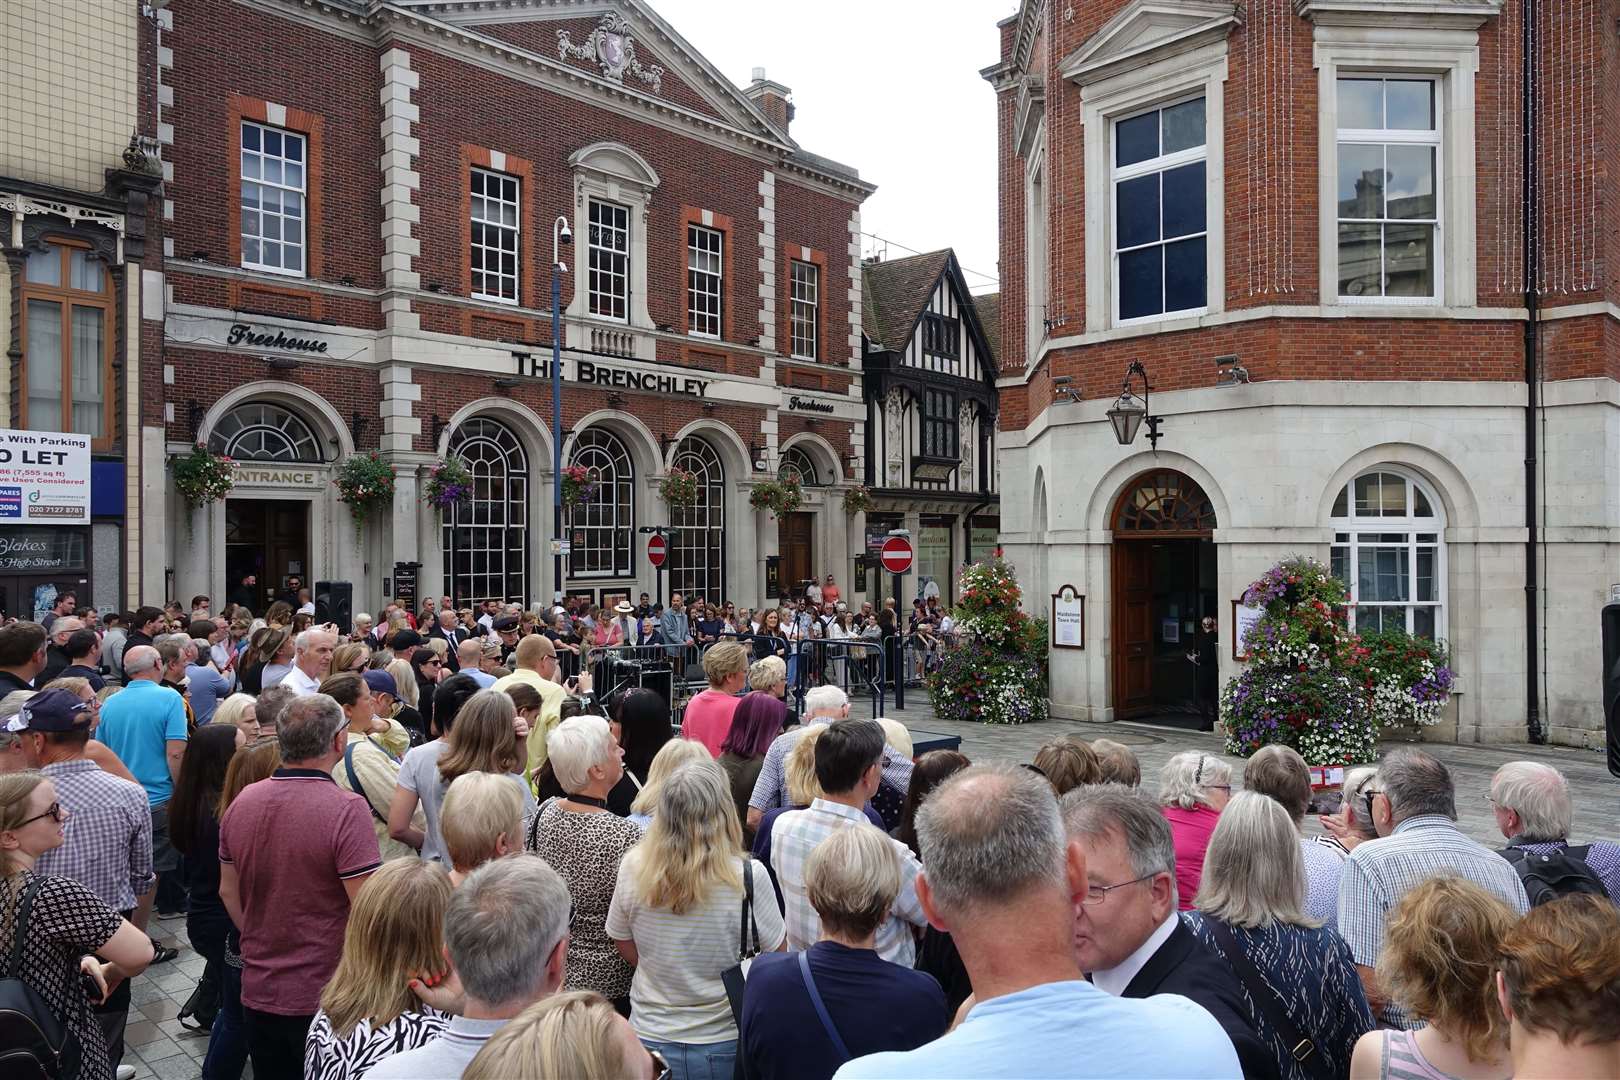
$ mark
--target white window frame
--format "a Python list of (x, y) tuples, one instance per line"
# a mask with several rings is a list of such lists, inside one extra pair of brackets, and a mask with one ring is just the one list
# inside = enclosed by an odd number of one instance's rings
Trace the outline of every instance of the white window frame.
[(589, 204), (593, 199), (627, 207), (629, 231), (628, 289), (628, 327), (650, 332), (627, 334), (634, 358), (655, 362), (657, 337), (651, 332), (655, 327), (648, 306), (648, 222), (652, 195), (662, 182), (656, 171), (638, 152), (619, 142), (597, 142), (576, 151), (567, 158), (573, 173), (574, 210), (570, 221), (578, 239), (571, 245), (574, 286), (566, 313), (565, 344), (567, 348), (590, 349), (599, 326), (625, 327), (627, 320), (613, 320), (589, 313), (589, 235), (578, 235), (588, 229)]
[[(1318, 25), (1314, 28), (1314, 56), (1319, 78), (1319, 303), (1325, 306), (1355, 307), (1358, 313), (1373, 314), (1380, 308), (1397, 309), (1409, 314), (1413, 307), (1444, 309), (1477, 307), (1477, 266), (1474, 180), (1476, 176), (1475, 86), (1479, 63), (1477, 31), (1473, 28), (1424, 28), (1421, 32), (1397, 24), (1387, 27)], [(1375, 76), (1393, 78), (1430, 78), (1436, 82), (1436, 124), (1440, 128), (1437, 186), (1436, 296), (1432, 299), (1339, 297), (1338, 292), (1338, 79)]]
[[(1404, 548), (1408, 555), (1407, 569), (1409, 599), (1401, 602), (1369, 602), (1369, 607), (1405, 607), (1408, 611), (1406, 630), (1413, 633), (1413, 610), (1419, 607), (1434, 607), (1434, 641), (1448, 641), (1448, 563), (1445, 506), (1433, 487), (1410, 470), (1390, 463), (1380, 463), (1358, 471), (1333, 496), (1336, 501), (1341, 492), (1347, 492), (1346, 517), (1332, 516), (1328, 522), (1334, 534), (1329, 553), (1339, 548), (1347, 550), (1347, 588), (1350, 605), (1348, 625), (1353, 632), (1357, 625), (1357, 613), (1361, 606), (1359, 583), (1358, 552), (1361, 548)], [(1388, 474), (1405, 481), (1408, 486), (1408, 513), (1400, 517), (1362, 517), (1355, 514), (1355, 483), (1370, 474)], [(1424, 548), (1435, 549), (1435, 601), (1416, 600), (1417, 552)], [(1421, 491), (1433, 512), (1429, 517), (1414, 516), (1411, 512), (1413, 490)], [(1398, 533), (1405, 537), (1402, 545), (1370, 541), (1363, 543), (1361, 537)], [(1434, 534), (1435, 543), (1418, 543), (1418, 534)], [(1349, 534), (1346, 542), (1339, 542), (1340, 534)]]
[[(290, 277), (307, 277), (309, 270), (309, 226), (310, 204), (308, 190), (310, 141), (307, 134), (259, 121), (243, 119), (238, 133), (239, 175), (239, 240), (242, 252), (241, 263), (243, 268)], [(300, 269), (291, 269), (251, 259), (247, 255), (247, 240), (252, 239), (264, 243), (263, 231), (251, 237), (245, 230), (245, 195), (248, 184), (285, 193), (294, 193), (299, 197), (302, 213), (297, 220), (299, 234), (295, 243), (283, 237), (273, 241), (285, 248), (296, 248), (302, 257)], [(268, 161), (278, 162), (284, 170), (288, 164), (297, 164), (303, 181), (297, 186), (264, 180), (263, 164)], [(263, 150), (265, 132), (275, 132), (282, 138), (284, 148), (288, 140), (296, 140), (303, 148), (302, 157), (294, 163), (284, 152), (279, 155), (269, 155)], [(250, 127), (260, 132), (259, 150), (250, 150), (244, 144), (244, 135)], [(260, 161), (259, 176), (250, 178), (246, 164), (248, 154)], [(285, 213), (276, 212), (284, 228), (290, 219)], [(265, 214), (262, 198), (256, 212), (262, 220)]]
[[(719, 340), (723, 333), (724, 303), (724, 231), (689, 221), (687, 232), (687, 274), (688, 332), (690, 336)], [(699, 264), (700, 260), (713, 257), (713, 270)], [(699, 323), (705, 324), (713, 324), (713, 330), (698, 329)], [(698, 288), (700, 280), (706, 283), (712, 282), (712, 288)], [(712, 304), (712, 309), (706, 311), (699, 300)], [(700, 239), (713, 244), (712, 249), (699, 243)]]
[(1024, 367), (1033, 366), (1047, 335), (1049, 292), (1049, 200), (1046, 182), (1046, 133), (1043, 119), (1035, 139), (1035, 145), (1030, 154), (1025, 176), (1025, 262), (1027, 309)]
[[(1108, 123), (1108, 157), (1110, 173), (1108, 193), (1109, 247), (1109, 293), (1112, 299), (1111, 326), (1131, 326), (1181, 318), (1194, 318), (1208, 313), (1210, 284), (1206, 266), (1206, 299), (1204, 305), (1124, 319), (1120, 314), (1119, 258), (1122, 252), (1117, 243), (1117, 193), (1120, 183), (1150, 175), (1161, 174), (1195, 163), (1205, 163), (1206, 172), (1205, 229), (1200, 233), (1192, 233), (1166, 240), (1162, 234), (1163, 205), (1161, 180), (1161, 236), (1157, 241), (1127, 249), (1134, 251), (1156, 246), (1165, 249), (1170, 243), (1202, 237), (1206, 240), (1206, 262), (1212, 209), (1207, 188), (1209, 103), (1201, 92), (1195, 92), (1110, 117)], [(1123, 166), (1116, 165), (1116, 130), (1120, 123), (1199, 99), (1204, 100), (1206, 137), (1204, 144)], [(1161, 293), (1165, 287), (1161, 276)]]
[[(811, 260), (791, 259), (789, 269), (790, 294), (789, 313), (789, 340), (790, 356), (795, 359), (817, 360), (819, 349), (819, 324), (820, 266)], [(802, 323), (809, 326), (809, 352), (802, 351), (800, 345), (803, 340), (797, 329)], [(802, 291), (798, 270), (801, 266), (809, 269), (808, 291)], [(801, 309), (808, 309), (808, 319), (800, 315)]]
[[(588, 201), (584, 243), (587, 250), (585, 290), (587, 294), (587, 311), (594, 319), (627, 324), (630, 320), (631, 268), (634, 257), (630, 226), (632, 211), (630, 207), (612, 200), (592, 198)], [(625, 260), (622, 273), (613, 275), (611, 271), (598, 271), (591, 265), (596, 252), (604, 252), (608, 258), (621, 257)], [(594, 279), (599, 273), (606, 273), (619, 278), (622, 283), (622, 294), (598, 289)], [(597, 242), (593, 235), (598, 227), (611, 229), (623, 238), (623, 249)], [(623, 223), (598, 226), (594, 219), (599, 208), (623, 216)], [(615, 303), (624, 310), (622, 315), (598, 310), (598, 297)]]
[[(518, 305), (521, 293), (522, 178), (493, 169), (472, 167), (468, 180), (470, 224), (498, 230), (503, 241), (510, 235), (512, 256), (514, 261), (513, 272), (510, 276), (498, 270), (492, 275), (488, 269), (482, 271), (486, 279), (491, 276), (502, 282), (511, 280), (512, 296), (482, 292), (473, 286), (470, 293), (474, 298), (509, 305)], [(512, 225), (480, 216), (475, 206), (479, 200), (511, 208), (513, 213)], [(482, 250), (499, 258), (505, 251), (504, 247), (492, 247), (486, 243), (481, 244), (469, 231), (469, 279), (476, 279), (479, 271), (471, 265), (473, 250)], [(514, 197), (509, 201), (501, 195), (488, 195), (488, 178), (493, 178), (500, 186), (510, 185)], [(480, 175), (486, 178), (485, 194), (473, 191), (473, 179)]]
[[(1225, 311), (1225, 199), (1224, 88), (1228, 75), (1227, 40), (1222, 38), (1145, 65), (1081, 84), (1085, 169), (1086, 328), (1090, 329), (1190, 322)], [(1120, 321), (1114, 267), (1114, 122), (1200, 96), (1205, 99), (1205, 141), (1202, 152), (1206, 165), (1206, 300), (1205, 307)]]

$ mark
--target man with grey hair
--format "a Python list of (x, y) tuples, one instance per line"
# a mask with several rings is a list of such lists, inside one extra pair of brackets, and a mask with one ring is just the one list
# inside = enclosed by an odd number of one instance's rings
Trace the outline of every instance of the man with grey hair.
[(1388, 913), (1409, 890), (1437, 876), (1452, 875), (1471, 881), (1503, 899), (1520, 915), (1529, 909), (1526, 891), (1511, 865), (1495, 852), (1463, 834), (1456, 825), (1455, 790), (1448, 768), (1433, 756), (1417, 749), (1399, 749), (1386, 754), (1372, 783), (1364, 791), (1379, 838), (1358, 845), (1347, 856), (1340, 886), (1337, 927), (1350, 947), (1370, 1003), (1386, 1024), (1407, 1029), (1420, 1023), (1392, 1004), (1376, 985), (1373, 968), (1383, 947)]
[(1141, 790), (1117, 784), (1080, 786), (1063, 796), (1061, 808), (1067, 839), (1085, 854), (1086, 889), (1074, 911), (1074, 948), (1076, 961), (1098, 989), (1115, 996), (1140, 999), (1169, 993), (1184, 996), (1205, 1009), (1222, 1028), (1247, 1077), (1276, 1077), (1278, 1061), (1258, 1035), (1233, 969), (1201, 943), (1179, 917), (1175, 851), (1171, 827), (1160, 804)]
[(71, 664), (71, 660), (66, 651), (67, 641), (73, 634), (86, 628), (83, 621), (76, 616), (66, 615), (53, 621), (49, 631), (50, 636), (46, 652), (46, 664), (35, 681), (36, 686), (41, 688), (60, 675), (63, 670)]
[(292, 671), (281, 681), (300, 697), (316, 694), (320, 684), (329, 674), (332, 658), (337, 642), (336, 632), (326, 627), (312, 627), (299, 634), (295, 640), (295, 652)]
[(213, 664), (211, 643), (206, 638), (193, 638), (191, 642), (191, 658), (185, 667), (186, 693), (196, 724), (200, 726), (209, 722), (212, 718), (219, 701), (231, 693), (232, 683)]
[(1500, 853), (1514, 865), (1526, 887), (1532, 906), (1561, 895), (1578, 892), (1605, 895), (1620, 904), (1620, 845), (1602, 840), (1578, 847), (1570, 847), (1568, 839), (1574, 811), (1566, 779), (1555, 767), (1541, 762), (1518, 761), (1502, 764), (1493, 777), (1489, 796), (1499, 830), (1508, 840), (1508, 847)]
[(381, 862), (368, 801), (337, 786), (330, 775), (347, 745), (347, 721), (338, 702), (325, 694), (298, 698), (284, 712), (278, 734), (284, 764), (267, 781), (247, 786), (231, 804), (219, 825), (220, 898), (240, 932), (242, 967), (241, 1001), (248, 1045), (256, 1077), (301, 1076), (305, 1038), (318, 1007), (321, 990), (335, 972), (352, 899)]
[(531, 854), (516, 854), (489, 861), (472, 872), (454, 892), (444, 918), (444, 945), (464, 999), (444, 984), (429, 989), (414, 979), (410, 986), (426, 1003), (454, 1014), (442, 1033), (419, 1048), (388, 1057), (365, 1074), (376, 1080), (414, 1080), (423, 1076), (447, 1080), (458, 1077), (490, 1038), (526, 1007), (559, 991), (564, 977), (572, 902), (565, 882), (543, 859)]
[[(1073, 948), (1075, 897), (1088, 895), (1087, 858), (1080, 845), (1067, 838), (1050, 784), (1026, 769), (975, 765), (948, 778), (923, 804), (916, 823), (925, 870), (916, 887), (930, 924), (951, 934), (975, 989), (974, 1005), (952, 1032), (913, 1051), (873, 1054), (840, 1067), (834, 1080), (881, 1080), (948, 1076), (1021, 1078), (1130, 1076), (1235, 1077), (1242, 1075), (1239, 1062), (1221, 1028), (1204, 1008), (1172, 995), (1126, 1001), (1085, 982)], [(1173, 892), (1173, 871), (1162, 885)]]

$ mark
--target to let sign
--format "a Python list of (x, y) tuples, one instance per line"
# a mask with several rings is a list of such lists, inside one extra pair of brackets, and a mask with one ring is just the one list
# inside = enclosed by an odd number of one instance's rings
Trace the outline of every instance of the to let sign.
[(889, 537), (882, 546), (880, 559), (885, 571), (894, 574), (905, 574), (911, 570), (914, 559), (914, 550), (909, 540), (904, 537)]
[(90, 521), (90, 484), (91, 470), (90, 435), (0, 429), (0, 522), (21, 523), (82, 524)]
[(654, 534), (649, 539), (647, 545), (647, 557), (650, 564), (656, 568), (660, 568), (664, 565), (667, 555), (666, 541), (661, 535)]

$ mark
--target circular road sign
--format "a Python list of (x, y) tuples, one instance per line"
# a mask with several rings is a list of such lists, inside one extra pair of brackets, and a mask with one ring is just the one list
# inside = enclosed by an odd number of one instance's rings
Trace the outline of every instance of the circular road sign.
[(911, 570), (915, 553), (908, 538), (895, 536), (888, 538), (882, 546), (880, 558), (884, 569), (891, 574), (905, 574)]
[(647, 556), (649, 561), (655, 568), (662, 567), (666, 561), (667, 551), (665, 539), (661, 535), (655, 534), (650, 536), (647, 545)]

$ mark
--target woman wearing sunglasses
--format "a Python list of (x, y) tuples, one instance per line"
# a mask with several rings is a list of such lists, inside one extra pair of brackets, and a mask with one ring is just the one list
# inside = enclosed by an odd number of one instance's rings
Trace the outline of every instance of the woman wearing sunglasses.
[[(52, 780), (32, 770), (0, 775), (0, 927), (0, 954), (10, 956), (21, 925), (22, 947), (17, 976), (35, 991), (79, 1044), (80, 1064), (77, 1074), (83, 1080), (111, 1080), (113, 1073), (104, 1034), (90, 1009), (121, 982), (145, 970), (153, 956), (152, 941), (86, 887), (72, 879), (35, 873), (37, 857), (64, 844), (63, 825), (69, 817), (58, 801)], [(20, 916), (24, 899), (30, 903), (25, 923)]]

